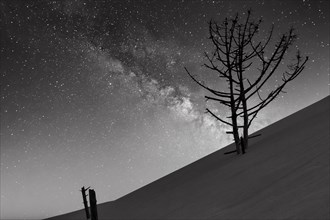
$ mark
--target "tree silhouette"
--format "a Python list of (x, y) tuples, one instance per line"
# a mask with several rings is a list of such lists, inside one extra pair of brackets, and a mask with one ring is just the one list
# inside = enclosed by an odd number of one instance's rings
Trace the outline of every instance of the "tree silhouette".
[[(303, 58), (298, 50), (294, 60), (287, 66), (287, 70), (282, 73), (282, 81), (271, 91), (264, 97), (261, 96), (260, 92), (282, 63), (288, 49), (297, 38), (292, 26), (287, 33), (282, 34), (277, 42), (271, 47), (271, 43), (273, 36), (274, 24), (271, 29), (262, 41), (259, 34), (261, 19), (257, 21), (251, 20), (251, 10), (249, 10), (245, 19), (241, 22), (237, 13), (234, 18), (227, 18), (220, 24), (210, 19), (209, 26), (209, 37), (214, 47), (210, 53), (205, 52), (205, 56), (208, 62), (204, 64), (206, 68), (217, 74), (219, 78), (226, 81), (228, 86), (226, 90), (222, 88), (218, 90), (211, 88), (191, 74), (185, 66), (186, 71), (193, 80), (199, 85), (214, 95), (212, 96), (205, 96), (206, 101), (210, 100), (218, 102), (230, 108), (231, 115), (226, 119), (222, 119), (206, 107), (206, 111), (218, 120), (232, 127), (232, 131), (226, 132), (233, 135), (236, 147), (237, 154), (241, 153), (241, 146), (243, 154), (248, 146), (249, 132), (249, 128), (259, 112), (275, 99), (283, 90), (286, 85), (297, 77), (303, 70), (308, 59), (308, 57)], [(272, 47), (271, 52), (265, 53)], [(255, 98), (259, 99), (255, 104)], [(242, 136), (239, 135), (242, 129)]]

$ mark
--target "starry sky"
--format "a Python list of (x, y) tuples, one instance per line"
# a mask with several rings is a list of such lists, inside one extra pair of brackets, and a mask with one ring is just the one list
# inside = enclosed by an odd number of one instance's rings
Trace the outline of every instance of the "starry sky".
[[(305, 0), (238, 0), (234, 1), (202, 0), (116, 0), (102, 1), (87, 0), (35, 1), (1, 0), (1, 54), (0, 58), (1, 98), (1, 218), (44, 218), (83, 208), (80, 187), (89, 185), (96, 190), (98, 203), (114, 200), (136, 189), (231, 143), (233, 138), (225, 134), (227, 127), (205, 113), (206, 106), (210, 107), (221, 117), (228, 116), (228, 109), (215, 103), (205, 103), (206, 92), (192, 81), (184, 70), (184, 66), (211, 87), (218, 88), (222, 85), (213, 74), (201, 66), (206, 60), (203, 53), (211, 50), (212, 46), (208, 39), (208, 22), (211, 18), (220, 21), (237, 13), (244, 18), (248, 9), (252, 8), (252, 15), (256, 20), (262, 17), (264, 21), (259, 34), (261, 40), (274, 23), (274, 42), (293, 25), (299, 37), (284, 59), (291, 60), (297, 49), (310, 58), (303, 73), (284, 90), (288, 93), (283, 94), (259, 114), (252, 127), (252, 131), (258, 130), (321, 99), (329, 94), (329, 1)], [(266, 84), (261, 96), (273, 89), (286, 66), (279, 68), (278, 76)]]

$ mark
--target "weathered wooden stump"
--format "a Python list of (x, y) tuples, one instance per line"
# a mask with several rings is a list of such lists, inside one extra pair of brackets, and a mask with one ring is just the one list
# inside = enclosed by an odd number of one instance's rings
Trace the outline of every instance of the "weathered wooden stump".
[(95, 191), (91, 189), (89, 189), (90, 206), (91, 210), (91, 220), (98, 220), (97, 209), (97, 204)]
[(81, 190), (83, 198), (83, 202), (85, 210), (86, 216), (87, 220), (88, 219), (90, 218), (90, 214), (89, 212), (86, 196), (86, 192), (88, 188), (89, 190), (89, 186), (86, 190), (83, 186), (81, 189)]

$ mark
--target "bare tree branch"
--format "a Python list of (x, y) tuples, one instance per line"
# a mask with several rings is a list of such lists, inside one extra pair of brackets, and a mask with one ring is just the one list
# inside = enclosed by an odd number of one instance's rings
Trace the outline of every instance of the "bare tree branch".
[(232, 126), (234, 125), (230, 123), (223, 120), (217, 116), (211, 111), (207, 108), (206, 107), (206, 111), (212, 115), (214, 117), (220, 121), (230, 126)]

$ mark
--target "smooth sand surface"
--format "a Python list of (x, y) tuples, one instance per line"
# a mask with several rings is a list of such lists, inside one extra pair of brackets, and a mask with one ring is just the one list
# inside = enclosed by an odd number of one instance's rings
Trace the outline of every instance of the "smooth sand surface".
[[(239, 155), (233, 154), (225, 155), (222, 153), (235, 149), (232, 144), (158, 180), (135, 191), (115, 201), (98, 205), (98, 219), (252, 219), (330, 219), (329, 210), (329, 161), (330, 157), (329, 150), (330, 96), (257, 132), (263, 135), (251, 140), (249, 149), (245, 155)], [(86, 219), (84, 209), (52, 218), (54, 220)]]

